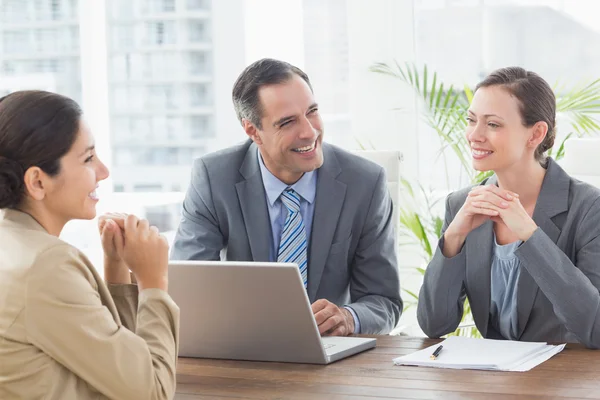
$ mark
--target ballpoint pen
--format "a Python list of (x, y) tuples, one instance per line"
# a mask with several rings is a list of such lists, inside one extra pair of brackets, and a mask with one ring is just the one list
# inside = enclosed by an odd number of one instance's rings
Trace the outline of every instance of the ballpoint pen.
[(433, 353), (430, 357), (433, 360), (435, 360), (439, 355), (443, 347), (442, 345), (439, 345), (435, 350)]

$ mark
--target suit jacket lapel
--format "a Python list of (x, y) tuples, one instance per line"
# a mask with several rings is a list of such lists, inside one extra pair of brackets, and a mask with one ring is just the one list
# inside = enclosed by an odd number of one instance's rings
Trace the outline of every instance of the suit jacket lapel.
[(236, 189), (240, 206), (242, 213), (252, 255), (253, 261), (269, 261), (269, 252), (272, 235), (266, 197), (258, 160), (258, 151), (255, 144), (251, 144), (248, 149), (245, 158), (239, 171), (246, 180), (236, 183)]
[(466, 272), (467, 286), (469, 290), (470, 305), (474, 320), (480, 322), (477, 327), (483, 336), (486, 336), (488, 326), (490, 305), (490, 295), (491, 291), (490, 286), (493, 237), (493, 221), (487, 221), (471, 233), (466, 242)]
[[(549, 159), (547, 170), (537, 202), (534, 210), (533, 219), (541, 230), (556, 244), (561, 232), (560, 228), (555, 225), (552, 218), (568, 210), (568, 203), (570, 180), (569, 176), (558, 165), (554, 160)], [(519, 339), (523, 335), (539, 290), (539, 287), (525, 268), (521, 268), (517, 289), (518, 325), (518, 335)]]
[(323, 143), (324, 163), (318, 171), (314, 213), (310, 239), (308, 269), (308, 293), (310, 301), (315, 301), (318, 289), (337, 225), (345, 197), (346, 185), (335, 179), (341, 171), (335, 154), (327, 145)]

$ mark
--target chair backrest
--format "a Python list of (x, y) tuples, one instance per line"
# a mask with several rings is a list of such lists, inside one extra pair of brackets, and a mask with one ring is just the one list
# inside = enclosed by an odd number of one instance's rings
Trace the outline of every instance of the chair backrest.
[(565, 156), (559, 163), (567, 173), (575, 178), (600, 188), (600, 138), (571, 138), (566, 141), (565, 146)]
[(393, 218), (394, 226), (397, 232), (399, 218), (398, 209), (399, 205), (401, 172), (403, 156), (400, 151), (396, 151), (360, 150), (356, 150), (354, 153), (383, 167), (386, 173), (387, 185), (394, 207), (394, 213)]

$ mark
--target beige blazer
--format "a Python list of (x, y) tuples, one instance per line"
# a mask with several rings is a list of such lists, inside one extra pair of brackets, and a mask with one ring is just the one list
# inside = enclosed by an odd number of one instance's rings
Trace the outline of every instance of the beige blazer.
[(147, 289), (139, 293), (136, 285), (106, 285), (87, 258), (75, 248), (48, 233), (30, 215), (6, 209), (0, 216), (0, 399), (163, 399), (172, 398), (175, 392), (179, 321), (179, 309), (166, 292), (158, 289)]

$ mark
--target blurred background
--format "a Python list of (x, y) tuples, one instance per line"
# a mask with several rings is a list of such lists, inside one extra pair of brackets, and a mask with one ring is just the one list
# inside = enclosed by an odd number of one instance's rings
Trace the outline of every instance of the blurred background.
[[(279, 0), (0, 0), (0, 96), (15, 90), (36, 88), (62, 93), (81, 103), (94, 133), (100, 158), (107, 162), (112, 173), (110, 179), (101, 185), (99, 211), (133, 212), (149, 219), (171, 238), (177, 225), (194, 158), (246, 139), (236, 119), (231, 102), (232, 83), (245, 66), (262, 57), (282, 58), (308, 72), (324, 119), (326, 141), (351, 149), (395, 149), (403, 152), (402, 175), (440, 194), (469, 183), (455, 157), (439, 160), (440, 141), (435, 131), (423, 118), (424, 103), (413, 87), (370, 70), (375, 63), (427, 65), (448, 86), (471, 87), (495, 68), (516, 64), (537, 72), (552, 84), (570, 86), (600, 77), (600, 27), (597, 23), (600, 3), (590, 0)], [(94, 221), (78, 221), (68, 224), (62, 237), (87, 252), (101, 269), (101, 249)], [(399, 251), (403, 285), (418, 289), (420, 274), (414, 269), (423, 263), (418, 256)]]

